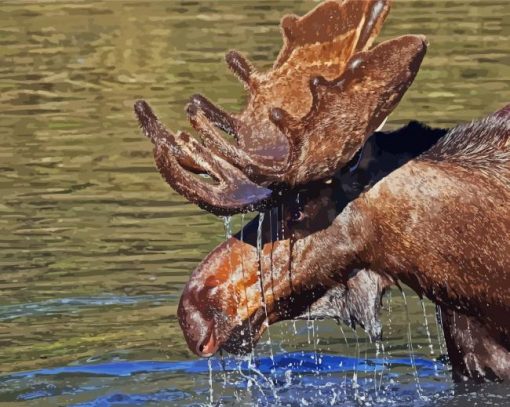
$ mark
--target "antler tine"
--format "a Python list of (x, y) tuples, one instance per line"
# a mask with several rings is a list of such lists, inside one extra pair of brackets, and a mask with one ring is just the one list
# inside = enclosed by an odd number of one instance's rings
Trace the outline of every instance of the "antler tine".
[[(179, 132), (176, 136), (167, 131), (158, 119), (148, 104), (144, 101), (137, 101), (135, 105), (135, 110), (145, 134), (149, 137), (155, 146), (154, 151), (155, 161), (160, 172), (166, 181), (179, 193), (206, 210), (222, 215), (226, 215), (251, 210), (264, 204), (271, 196), (271, 191), (252, 182), (238, 169), (230, 164), (219, 156), (215, 156), (195, 139), (186, 133)], [(211, 184), (200, 180), (188, 171), (194, 168), (199, 168), (201, 173), (206, 173), (219, 183)]]
[(204, 113), (208, 120), (214, 124), (215, 126), (237, 139), (239, 130), (241, 126), (240, 121), (220, 108), (216, 106), (203, 96), (199, 94), (195, 94), (190, 98), (190, 102), (186, 107), (187, 116), (194, 116), (199, 109)]
[(204, 170), (183, 154), (175, 144), (175, 136), (165, 128), (165, 127), (156, 116), (146, 101), (142, 100), (137, 100), (134, 105), (134, 110), (139, 122), (140, 126), (144, 132), (145, 136), (149, 138), (154, 145), (163, 143), (168, 145), (174, 152), (176, 158), (183, 167), (194, 173), (203, 173)]
[(199, 143), (186, 133), (180, 133), (176, 139), (184, 153), (188, 155), (198, 165), (204, 168), (206, 172), (220, 183), (214, 184), (201, 181), (181, 167), (167, 145), (158, 145), (154, 152), (156, 163), (161, 174), (170, 186), (182, 195), (205, 210), (221, 215), (227, 215), (254, 210), (264, 205), (271, 196), (271, 190), (259, 186), (249, 180), (239, 170), (220, 158), (213, 156)]
[(174, 139), (174, 135), (170, 133), (158, 119), (146, 101), (142, 100), (137, 100), (134, 105), (134, 110), (139, 122), (140, 126), (144, 132), (145, 136), (149, 138), (153, 144), (157, 144), (159, 142), (172, 142)]
[(238, 136), (238, 129), (242, 128), (242, 123), (237, 119), (232, 117), (212, 103), (202, 95), (194, 95), (186, 108), (189, 120), (194, 129), (198, 131), (205, 146), (211, 149), (225, 159), (231, 164), (239, 168), (254, 181), (259, 182), (273, 182), (278, 180), (278, 176), (283, 173), (283, 169), (278, 167), (273, 160), (262, 160), (255, 154), (249, 154), (237, 145), (228, 141), (218, 132), (217, 128), (235, 136)]
[(225, 55), (225, 59), (228, 65), (231, 70), (245, 85), (249, 90), (254, 90), (258, 84), (256, 70), (249, 60), (237, 51), (235, 50), (231, 50)]
[(237, 181), (239, 178), (238, 171), (233, 167), (219, 157), (215, 156), (194, 138), (187, 133), (182, 131), (177, 134), (176, 140), (182, 152), (186, 155), (190, 157), (199, 165), (211, 176), (222, 184), (228, 184)]
[[(200, 109), (193, 101), (187, 105), (186, 110), (189, 119), (194, 129), (200, 133), (203, 142), (206, 147), (210, 148), (236, 166), (244, 167), (250, 163), (250, 159), (245, 152), (226, 140), (211, 123), (209, 109), (205, 110)], [(218, 122), (212, 122), (217, 126), (218, 126)], [(202, 100), (201, 107), (205, 104)]]
[(368, 18), (364, 22), (362, 30), (360, 34), (356, 51), (361, 51), (369, 49), (381, 29), (385, 19), (389, 12), (392, 0), (377, 0), (369, 3), (367, 11)]

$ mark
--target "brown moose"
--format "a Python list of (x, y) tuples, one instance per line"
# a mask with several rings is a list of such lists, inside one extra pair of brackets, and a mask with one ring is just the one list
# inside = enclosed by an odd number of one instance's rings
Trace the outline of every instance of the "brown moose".
[[(179, 319), (190, 348), (199, 355), (209, 356), (221, 348), (235, 353), (249, 350), (269, 324), (296, 317), (332, 298), (342, 299), (337, 317), (360, 323), (376, 338), (380, 331), (363, 309), (376, 316), (381, 296), (388, 285), (402, 282), (439, 305), (445, 316), (443, 324), (455, 378), (502, 379), (510, 378), (510, 324), (506, 315), (510, 307), (510, 243), (508, 238), (510, 229), (510, 107), (484, 119), (446, 131), (430, 129), (415, 123), (393, 133), (374, 133), (398, 103), (416, 75), (427, 47), (423, 37), (409, 35), (387, 41), (369, 49), (389, 10), (389, 1), (378, 0), (364, 1), (326, 1), (302, 18), (287, 16), (282, 21), (284, 45), (271, 72), (257, 74), (251, 64), (233, 50), (227, 54), (227, 62), (251, 94), (246, 108), (240, 115), (229, 115), (200, 96), (194, 96), (187, 108), (189, 119), (201, 137), (200, 141), (183, 132), (174, 135), (167, 131), (144, 101), (136, 102), (135, 109), (142, 129), (155, 145), (154, 154), (160, 172), (170, 185), (189, 200), (214, 213), (224, 215), (258, 209), (265, 214), (211, 252), (196, 269), (184, 291), (179, 308)], [(200, 180), (191, 173), (207, 173), (211, 182)], [(234, 137), (234, 143), (228, 142), (219, 129)], [(475, 328), (479, 334), (475, 339), (470, 332)], [(257, 234), (264, 243), (257, 245)]]

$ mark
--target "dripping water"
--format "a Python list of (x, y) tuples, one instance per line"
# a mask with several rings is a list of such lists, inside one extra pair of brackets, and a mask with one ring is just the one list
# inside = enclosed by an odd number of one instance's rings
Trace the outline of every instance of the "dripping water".
[(411, 364), (414, 373), (416, 384), (418, 397), (423, 400), (426, 398), (423, 396), (423, 392), (421, 387), (418, 373), (416, 365), (411, 332), (411, 322), (409, 316), (408, 306), (405, 293), (402, 289), (401, 294), (403, 298), (406, 314), (407, 325), (408, 347)]
[(392, 328), (392, 291), (391, 288), (388, 292), (388, 337), (387, 335), (388, 341), (388, 355), (392, 356), (391, 355), (391, 348)]
[[(346, 346), (349, 347), (349, 343), (346, 335), (344, 329), (343, 331), (342, 322), (339, 320), (337, 321), (341, 332), (345, 342)], [(343, 387), (344, 391), (344, 395), (348, 394), (347, 393), (347, 372), (345, 372), (344, 375), (344, 383)]]
[(382, 362), (383, 360), (382, 367), (378, 389), (380, 392), (380, 390), (382, 386), (383, 379), (386, 367), (389, 362), (389, 361), (388, 357), (385, 351), (384, 343), (382, 341), (380, 344), (380, 348), (382, 356)]
[[(367, 380), (369, 376), (369, 370), (368, 372), (369, 367), (368, 360), (368, 348), (369, 347), (365, 346), (363, 363), (364, 369), (364, 378), (367, 383), (372, 379)], [(361, 399), (366, 402), (369, 398), (370, 397), (368, 392), (361, 397)], [(372, 339), (369, 334), (365, 332), (366, 335), (369, 343), (372, 343)]]
[[(250, 367), (253, 363), (255, 355), (255, 351), (251, 335), (252, 330), (251, 323), (250, 319), (248, 317), (248, 332), (249, 330), (248, 337), (251, 344), (250, 348), (250, 352), (248, 356), (248, 366)], [(244, 212), (241, 216), (241, 235), (240, 233), (241, 242), (244, 242), (244, 235), (245, 217)], [(241, 249), (241, 269), (243, 281), (246, 281), (244, 262), (243, 252)], [(245, 284), (241, 284), (244, 288), (244, 292), (246, 305), (246, 309), (247, 315), (249, 315), (248, 296), (246, 286)]]
[(228, 373), (227, 375), (226, 362), (223, 353), (223, 352), (220, 348), (220, 362), (222, 370), (223, 376), (223, 383), (225, 389), (227, 385)]
[(208, 358), (209, 381), (209, 401), (211, 406), (212, 406), (214, 401), (213, 382), (213, 376), (212, 361), (212, 357)]
[(338, 321), (339, 327), (343, 337), (346, 345), (349, 346), (348, 340), (346, 335), (341, 324), (341, 321)]
[(430, 353), (430, 355), (434, 355), (434, 349), (433, 345), (429, 328), (427, 316), (425, 303), (423, 299), (421, 297), (420, 299), (421, 307), (423, 312), (424, 320), (424, 324), (428, 341)]
[[(273, 252), (275, 241), (275, 237), (278, 242), (278, 210), (275, 211), (276, 221), (276, 230), (273, 230), (273, 208), (269, 212), (269, 233), (271, 245), (270, 258), (270, 265), (271, 287), (273, 298), (275, 297), (274, 288), (273, 263)], [(281, 338), (285, 338), (286, 331), (284, 333), (284, 324), (279, 324), (279, 331)], [(279, 343), (279, 347), (280, 351), (284, 352), (285, 350), (283, 347), (284, 341), (280, 339)], [(273, 235), (275, 232), (276, 236)]]
[[(368, 377), (368, 362), (367, 364), (368, 358), (368, 348), (369, 347), (365, 346), (364, 357), (363, 362), (364, 360), (363, 366), (364, 364), (364, 376), (365, 378)], [(371, 339), (369, 335), (365, 332), (365, 333), (369, 339), (370, 344), (371, 343)]]
[[(232, 236), (232, 216), (224, 216), (223, 219), (224, 226), (225, 238), (227, 242)], [(231, 245), (227, 244), (227, 249), (229, 253), (228, 260), (229, 258), (229, 278), (232, 285), (234, 285), (233, 276), (234, 269), (231, 260), (232, 256), (230, 254), (230, 246)], [(222, 351), (220, 349), (220, 360), (222, 368), (223, 375), (224, 387), (226, 387), (227, 383), (227, 373), (225, 367), (225, 363)]]
[[(213, 377), (212, 361), (212, 357), (209, 357), (208, 360), (209, 382), (209, 402), (212, 407), (214, 400)], [(228, 216), (223, 218), (225, 237), (227, 241), (231, 236), (231, 218), (232, 217)], [(223, 359), (223, 354), (220, 349), (220, 363), (222, 367), (224, 387), (226, 387), (227, 383), (227, 375), (224, 358)], [(232, 278), (232, 265), (230, 262), (230, 278)], [(230, 250), (230, 247), (228, 245), (227, 250)], [(229, 263), (230, 261), (230, 256), (229, 257)]]
[(231, 223), (232, 217), (230, 216), (226, 216), (222, 218), (224, 223), (225, 237), (227, 241), (232, 235)]
[(436, 318), (435, 318), (437, 334), (439, 350), (439, 351), (442, 356), (445, 352), (443, 346), (443, 339), (441, 335), (443, 325), (442, 320), (442, 314), (441, 309), (439, 305), (436, 305)]
[(312, 332), (312, 338), (313, 344), (314, 354), (316, 369), (316, 375), (319, 375), (319, 366), (320, 362), (318, 353), (318, 349), (319, 339), (317, 333), (318, 335), (318, 327), (316, 327), (315, 322), (311, 317), (310, 312), (310, 307), (308, 307), (308, 319), (312, 322), (311, 326)]
[(281, 228), (280, 235), (282, 239), (285, 239), (285, 220), (283, 216), (284, 214), (284, 206), (282, 203), (281, 208), (281, 212), (282, 216), (281, 223)]
[[(381, 343), (379, 340), (375, 340), (375, 347), (376, 351), (375, 356), (376, 363), (374, 365), (374, 379), (373, 377), (374, 383), (375, 396), (377, 399), (378, 394), (379, 386), (378, 388), (377, 369), (378, 363), (380, 355), (381, 347)], [(383, 371), (381, 371), (381, 376), (382, 378)], [(384, 370), (384, 365), (383, 368)]]
[(308, 307), (307, 319), (306, 323), (307, 337), (307, 342), (309, 346), (311, 343), (311, 328), (310, 324), (311, 320), (310, 314), (310, 310)]
[(274, 357), (270, 329), (269, 325), (267, 307), (264, 288), (264, 282), (262, 270), (262, 228), (264, 220), (265, 214), (262, 212), (260, 212), (257, 233), (257, 251), (259, 267), (258, 268), (258, 277), (260, 285), (261, 299), (265, 314), (265, 319), (264, 324), (266, 324), (268, 338), (268, 342), (271, 361), (274, 367)]
[(355, 400), (359, 400), (359, 394), (358, 387), (359, 389), (358, 378), (358, 364), (360, 355), (360, 351), (359, 338), (357, 332), (355, 328), (353, 328), (353, 330), (355, 338), (356, 346), (355, 361), (353, 369), (352, 387), (353, 387), (355, 393), (354, 396)]
[[(316, 368), (316, 373), (318, 376), (319, 370), (319, 362), (320, 364), (317, 348), (319, 340), (317, 336), (317, 328), (315, 320), (311, 318), (311, 314), (310, 307), (308, 307), (307, 320), (307, 339), (308, 345), (313, 344), (313, 346)], [(300, 193), (298, 192), (296, 196), (295, 202), (299, 208), (300, 202)]]

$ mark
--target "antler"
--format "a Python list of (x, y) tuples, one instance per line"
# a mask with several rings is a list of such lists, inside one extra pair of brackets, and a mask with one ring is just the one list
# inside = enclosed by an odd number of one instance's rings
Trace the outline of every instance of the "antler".
[(321, 76), (310, 79), (310, 91), (313, 98), (312, 106), (308, 114), (301, 119), (297, 119), (281, 108), (273, 108), (270, 112), (270, 119), (287, 137), (290, 146), (285, 182), (292, 185), (300, 184), (329, 176), (348, 163), (370, 135), (381, 125), (398, 103), (416, 75), (426, 50), (425, 37), (408, 35), (384, 42), (367, 52), (356, 53), (350, 60), (341, 76), (331, 82)]
[[(377, 35), (388, 12), (391, 0), (347, 0), (325, 2), (303, 17), (287, 16), (280, 22), (285, 42), (272, 70), (262, 74), (256, 71), (251, 63), (235, 50), (226, 54), (227, 64), (249, 92), (248, 104), (241, 114), (229, 114), (200, 95), (193, 96), (187, 108), (188, 119), (200, 135), (202, 143), (190, 137), (163, 136), (165, 148), (156, 147), (155, 152), (160, 171), (171, 186), (190, 200), (216, 213), (234, 213), (258, 208), (270, 199), (271, 191), (267, 187), (284, 184), (290, 187), (332, 175), (349, 161), (371, 133), (376, 129), (397, 104), (415, 77), (426, 50), (425, 38), (417, 36), (406, 36), (385, 42), (372, 49), (368, 50)], [(219, 185), (214, 187), (199, 181), (185, 170), (196, 172), (198, 168), (219, 181)], [(155, 126), (146, 126), (135, 107), (142, 127), (152, 140), (154, 131), (161, 133), (159, 121), (154, 117)], [(226, 141), (222, 131), (234, 137), (234, 142)]]
[[(221, 158), (213, 155), (199, 142), (186, 133), (180, 132), (176, 135), (170, 134), (159, 121), (149, 106), (145, 101), (136, 101), (135, 106), (135, 111), (146, 134), (154, 144), (154, 154), (157, 166), (164, 179), (179, 193), (206, 210), (219, 214), (227, 214), (242, 210), (248, 211), (254, 209), (253, 205), (257, 203), (262, 204), (271, 196), (271, 190), (262, 187), (250, 181), (240, 170)], [(189, 171), (209, 174), (216, 183), (207, 183), (196, 178)]]

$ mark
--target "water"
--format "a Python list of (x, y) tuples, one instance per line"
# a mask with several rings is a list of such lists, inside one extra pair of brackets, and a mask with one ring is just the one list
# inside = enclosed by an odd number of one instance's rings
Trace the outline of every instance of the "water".
[[(33, 2), (3, 1), (0, 7), (0, 231), (0, 378), (0, 400), (40, 406), (84, 403), (169, 405), (210, 403), (207, 361), (197, 361), (203, 369), (199, 372), (171, 368), (159, 370), (155, 367), (195, 362), (182, 337), (175, 315), (179, 294), (192, 269), (225, 235), (223, 222), (187, 203), (167, 187), (155, 169), (148, 141), (141, 136), (131, 110), (134, 99), (145, 97), (171, 129), (189, 129), (183, 110), (188, 96), (200, 91), (229, 110), (239, 110), (245, 96), (241, 87), (225, 67), (222, 54), (235, 46), (262, 68), (270, 67), (280, 45), (277, 23), (284, 12), (304, 13), (316, 4), (311, 1), (175, 1), (169, 2)], [(427, 34), (431, 45), (419, 76), (386, 125), (389, 129), (418, 118), (432, 125), (447, 126), (485, 114), (510, 101), (509, 10), (506, 0), (450, 1), (415, 1), (397, 1), (382, 34), (382, 39), (410, 32)], [(309, 372), (291, 372), (290, 382), (284, 377), (274, 385), (282, 401), (295, 396), (352, 404), (352, 366), (346, 362), (342, 373), (319, 370), (329, 357), (355, 357), (355, 334), (346, 329), (346, 340), (333, 322), (317, 322), (320, 342), (315, 344), (322, 359), (317, 377), (317, 360), (303, 356), (312, 365)], [(267, 381), (246, 368), (243, 385), (234, 385), (243, 377), (228, 371), (227, 384), (213, 361), (213, 392), (215, 401), (237, 393), (242, 403), (265, 403), (274, 397)], [(426, 396), (439, 383), (451, 405), (488, 400), (497, 404), (509, 392), (507, 386), (488, 386), (459, 390), (449, 399), (453, 386), (440, 368), (440, 381), (424, 372), (419, 381)], [(385, 312), (385, 359), (408, 358), (406, 314), (401, 298), (393, 295), (390, 333)], [(416, 399), (415, 381), (409, 364), (386, 365), (381, 386), (394, 388), (380, 404), (390, 404), (390, 400)], [(271, 340), (287, 352), (315, 352), (307, 342), (306, 321), (297, 321), (295, 335), (291, 322), (271, 331)], [(428, 337), (423, 324), (423, 310), (407, 291), (415, 360), (431, 360)], [(363, 383), (363, 357), (357, 361), (359, 394), (375, 397), (373, 383)], [(114, 374), (74, 372), (68, 369), (115, 365)], [(375, 359), (375, 347), (359, 332), (360, 354)], [(60, 373), (11, 376), (16, 372), (44, 371), (55, 368)], [(233, 217), (231, 231), (240, 229), (241, 219)], [(441, 349), (442, 341), (432, 338), (434, 349)], [(373, 367), (368, 365), (369, 379), (373, 379)], [(279, 351), (274, 362), (286, 355)], [(268, 356), (259, 346), (257, 354)], [(267, 376), (268, 371), (253, 365)]]
[(209, 359), (207, 359), (208, 364), (209, 378), (209, 401), (211, 405), (213, 404), (214, 400), (213, 378), (212, 360), (210, 357)]
[[(51, 397), (51, 403), (81, 406), (112, 405), (134, 405), (155, 402), (159, 405), (178, 405), (193, 404), (205, 399), (212, 405), (224, 404), (232, 405), (241, 401), (240, 405), (272, 405), (278, 397), (282, 403), (295, 403), (303, 400), (317, 406), (315, 388), (320, 387), (325, 400), (334, 396), (337, 402), (355, 406), (355, 399), (350, 391), (344, 392), (342, 386), (352, 386), (350, 382), (344, 383), (342, 373), (351, 370), (359, 361), (353, 358), (334, 355), (323, 355), (318, 366), (312, 353), (298, 352), (275, 355), (274, 361), (267, 357), (255, 359), (253, 367), (249, 362), (226, 358), (223, 363), (216, 359), (175, 362), (151, 361), (115, 361), (98, 364), (88, 364), (23, 372), (5, 376), (0, 381), (0, 390), (17, 390), (17, 401), (44, 403), (44, 397)], [(394, 405), (404, 405), (414, 398), (413, 384), (404, 381), (397, 385), (385, 385), (380, 396), (393, 400)], [(443, 379), (432, 382), (423, 390), (436, 400), (450, 400), (448, 385)], [(417, 359), (416, 363), (422, 377), (429, 377), (434, 369), (434, 363), (426, 359)], [(358, 387), (366, 392), (364, 398), (375, 397), (372, 383), (365, 377), (360, 375)], [(181, 380), (190, 375), (196, 376), (194, 387), (183, 385)], [(384, 362), (378, 358), (366, 361), (375, 369), (380, 370)], [(409, 358), (400, 358), (392, 361), (395, 366), (410, 366)], [(218, 377), (223, 370), (229, 372), (229, 383), (225, 387)], [(236, 400), (235, 393), (243, 390), (241, 400)], [(129, 385), (133, 382), (139, 384), (136, 389)], [(449, 373), (439, 366), (444, 376)], [(317, 367), (322, 375), (315, 374)], [(266, 378), (272, 374), (272, 382)], [(209, 386), (216, 386), (212, 392)], [(164, 389), (158, 388), (165, 383)], [(9, 401), (8, 395), (4, 400)]]

